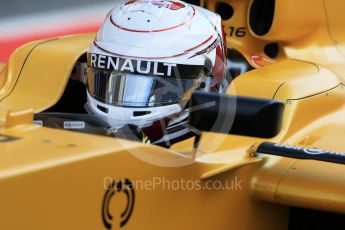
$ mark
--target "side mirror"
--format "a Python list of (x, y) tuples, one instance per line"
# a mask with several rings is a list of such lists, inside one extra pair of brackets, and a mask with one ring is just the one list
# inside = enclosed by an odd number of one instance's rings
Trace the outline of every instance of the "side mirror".
[(190, 102), (190, 107), (189, 124), (193, 127), (201, 131), (205, 131), (240, 135), (263, 138), (271, 138), (277, 135), (281, 129), (284, 108), (284, 104), (280, 101), (236, 96), (222, 95), (215, 93), (208, 93), (200, 91), (195, 91), (192, 95)]

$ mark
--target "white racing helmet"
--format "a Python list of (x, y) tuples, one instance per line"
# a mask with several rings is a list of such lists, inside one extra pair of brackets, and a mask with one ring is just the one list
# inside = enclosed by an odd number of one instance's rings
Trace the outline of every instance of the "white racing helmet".
[(109, 13), (88, 53), (88, 60), (87, 101), (86, 108), (88, 112), (103, 117), (114, 127), (120, 127), (131, 124), (140, 127), (146, 127), (150, 126), (159, 120), (176, 124), (176, 118), (181, 122), (181, 115), (193, 90), (215, 91), (220, 92), (224, 91), (228, 85), (226, 78), (226, 50), (223, 31), (220, 16), (207, 10), (181, 1), (133, 0), (118, 6)]

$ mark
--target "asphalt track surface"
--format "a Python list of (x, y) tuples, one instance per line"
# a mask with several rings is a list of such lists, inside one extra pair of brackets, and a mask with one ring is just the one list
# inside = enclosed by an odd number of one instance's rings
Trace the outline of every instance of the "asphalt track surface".
[(27, 14), (32, 14), (46, 11), (50, 11), (68, 9), (78, 8), (85, 5), (95, 4), (110, 3), (116, 3), (116, 0), (23, 0), (0, 0), (1, 7), (0, 8), (0, 20), (4, 18), (20, 16)]
[(4, 63), (8, 61), (12, 52), (18, 47), (31, 41), (72, 34), (92, 32), (96, 32), (103, 21), (107, 13), (123, 0), (26, 0), (28, 1), (16, 0), (8, 1), (0, 0), (0, 63)]

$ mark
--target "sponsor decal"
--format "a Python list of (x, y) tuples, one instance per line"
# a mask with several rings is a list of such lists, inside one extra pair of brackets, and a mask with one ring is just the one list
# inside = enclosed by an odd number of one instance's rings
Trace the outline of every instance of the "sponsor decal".
[[(304, 148), (303, 151), (308, 154), (315, 155), (324, 154), (328, 153), (332, 154), (333, 152), (331, 152), (328, 151), (315, 148), (310, 149)], [(338, 154), (342, 155), (344, 154), (339, 153)], [(337, 153), (334, 152), (335, 155), (336, 153), (337, 155)]]
[(321, 161), (334, 163), (341, 164), (345, 164), (345, 153), (327, 150), (316, 148), (311, 148), (298, 146), (294, 146), (287, 144), (282, 144), (267, 142), (262, 142), (258, 147), (256, 152), (266, 154), (299, 159), (305, 159)]
[(63, 126), (64, 129), (84, 129), (85, 127), (85, 122), (83, 121), (64, 121)]
[(34, 119), (33, 124), (39, 126), (43, 126), (43, 121), (41, 120), (35, 120)]
[(116, 71), (133, 74), (146, 75), (153, 75), (159, 77), (177, 78), (186, 79), (191, 79), (198, 78), (200, 74), (204, 67), (203, 65), (187, 65), (171, 63), (159, 62), (153, 61), (139, 60), (127, 58), (90, 53), (88, 56), (88, 62), (90, 66), (96, 69), (108, 71)]
[(193, 57), (207, 53), (208, 55), (211, 52), (220, 44), (221, 38), (218, 36), (216, 40), (209, 46), (202, 50), (195, 53), (195, 54), (188, 58), (189, 59), (193, 58)]
[(152, 74), (156, 76), (164, 76), (171, 77), (172, 75), (173, 67), (177, 66), (176, 64), (168, 63), (155, 62), (151, 61), (137, 60), (126, 58), (115, 57), (103, 55), (95, 54), (90, 54), (90, 62), (91, 66), (100, 69), (104, 69), (113, 71), (113, 70), (117, 71), (133, 73), (144, 74)]
[[(123, 179), (121, 180), (113, 180), (107, 188), (103, 198), (102, 209), (102, 218), (104, 226), (108, 229), (112, 229), (112, 226), (116, 224), (117, 226), (122, 227), (126, 225), (130, 218), (132, 214), (134, 208), (135, 200), (135, 193), (132, 181), (128, 179)], [(117, 198), (122, 199), (120, 198), (127, 197), (126, 203), (127, 202), (126, 208), (123, 211), (120, 216), (114, 217), (110, 211), (110, 205), (116, 205), (116, 201), (111, 203), (112, 200)], [(124, 196), (118, 196), (118, 194), (123, 193), (126, 195)]]
[(186, 6), (183, 3), (174, 1), (168, 1), (167, 3), (163, 1), (152, 1), (151, 3), (154, 5), (167, 8), (167, 9), (174, 10), (178, 10), (183, 8)]
[(345, 156), (345, 153), (343, 153), (332, 151), (324, 150), (316, 148), (310, 148), (300, 147), (284, 144), (274, 144), (275, 147), (278, 147), (287, 149), (303, 151), (305, 153), (311, 155), (315, 155), (330, 154), (334, 155)]
[[(151, 1), (150, 3), (157, 6), (166, 8), (172, 10), (178, 10), (183, 8), (186, 6), (183, 3), (174, 1)], [(141, 1), (135, 0), (131, 0), (124, 4), (127, 5), (135, 3), (141, 3)], [(145, 2), (143, 1), (142, 1), (143, 3)]]

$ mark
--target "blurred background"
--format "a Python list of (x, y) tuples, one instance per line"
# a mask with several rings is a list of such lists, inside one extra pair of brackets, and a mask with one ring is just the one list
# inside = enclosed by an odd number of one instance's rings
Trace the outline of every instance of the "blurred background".
[(108, 12), (123, 0), (29, 0), (25, 1), (21, 0), (12, 0), (8, 1), (1, 1), (0, 12), (0, 62), (7, 62), (10, 55), (17, 47), (30, 41), (63, 35), (77, 33), (92, 32), (97, 31), (100, 25)]

